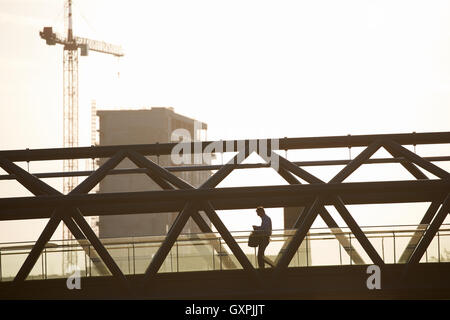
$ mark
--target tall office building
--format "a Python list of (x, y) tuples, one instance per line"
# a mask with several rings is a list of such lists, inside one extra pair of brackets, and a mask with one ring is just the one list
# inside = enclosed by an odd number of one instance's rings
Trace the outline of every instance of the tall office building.
[[(154, 107), (150, 109), (136, 110), (100, 110), (96, 112), (99, 119), (99, 145), (151, 144), (172, 142), (171, 137), (174, 130), (181, 129), (190, 135), (191, 140), (204, 140), (206, 136), (207, 125), (182, 115), (175, 113), (172, 108)], [(177, 213), (153, 213), (151, 214), (141, 214), (106, 216), (99, 217), (98, 229), (100, 238), (112, 238), (138, 236), (165, 235), (176, 217)], [(109, 175), (99, 184), (99, 193), (145, 191), (162, 189), (145, 174), (128, 174), (126, 175)], [(197, 187), (210, 176), (211, 171), (191, 171), (174, 173), (187, 182)], [(148, 158), (162, 166), (175, 166), (169, 155), (159, 156), (152, 156)], [(192, 233), (199, 232), (197, 225), (190, 219), (184, 229), (183, 233)], [(130, 160), (126, 159), (119, 164), (117, 168), (134, 168), (135, 166)], [(205, 220), (210, 224), (209, 220), (204, 216)], [(101, 160), (101, 164), (106, 160)]]

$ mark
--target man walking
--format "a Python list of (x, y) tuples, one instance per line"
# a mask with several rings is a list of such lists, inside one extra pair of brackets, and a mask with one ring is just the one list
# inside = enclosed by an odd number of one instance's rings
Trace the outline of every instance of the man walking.
[(272, 233), (272, 223), (270, 217), (266, 215), (263, 207), (259, 206), (256, 210), (257, 215), (261, 218), (262, 222), (261, 221), (261, 226), (253, 226), (254, 230), (260, 231), (261, 239), (260, 243), (258, 247), (258, 251), (257, 255), (259, 268), (265, 268), (264, 261), (264, 253), (270, 241), (270, 237)]

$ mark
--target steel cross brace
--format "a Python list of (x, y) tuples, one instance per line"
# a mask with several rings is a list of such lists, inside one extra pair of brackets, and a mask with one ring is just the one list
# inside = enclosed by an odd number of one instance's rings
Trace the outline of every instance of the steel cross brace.
[(320, 197), (316, 197), (312, 204), (308, 208), (307, 212), (304, 212), (302, 221), (296, 232), (288, 243), (285, 250), (281, 255), (276, 265), (275, 270), (275, 278), (279, 275), (281, 271), (288, 267), (289, 264), (308, 232), (317, 216), (319, 212), (320, 207), (322, 207), (322, 201)]
[[(169, 183), (169, 182), (179, 189), (196, 189), (191, 185), (183, 180), (139, 153), (134, 151), (128, 151), (128, 158), (137, 166), (141, 168), (147, 168), (149, 177), (159, 179), (159, 185), (166, 190), (173, 190), (174, 188)], [(198, 211), (193, 211), (191, 216), (200, 229), (204, 233), (214, 233), (210, 227), (205, 221)], [(229, 258), (223, 260), (224, 264), (229, 268), (236, 268), (235, 263)], [(221, 249), (219, 244), (214, 241), (210, 241), (215, 251), (219, 253)]]
[[(319, 214), (345, 250), (356, 264), (364, 264), (363, 260), (353, 247), (345, 235), (326, 208), (323, 207), (319, 209)], [(283, 167), (279, 165), (277, 173), (287, 181), (290, 185), (297, 184), (302, 184), (299, 180)], [(297, 229), (300, 225), (305, 213), (307, 212), (308, 208), (306, 208), (306, 211), (304, 211), (300, 214), (293, 227), (293, 229)], [(276, 265), (281, 257), (282, 253), (286, 250), (289, 241), (285, 241), (274, 263)], [(315, 180), (311, 177), (311, 181), (318, 183), (325, 183), (317, 178)], [(269, 160), (264, 154), (258, 153), (264, 160), (268, 162)], [(271, 155), (276, 157), (276, 153)]]
[[(450, 212), (450, 192), (443, 202), (441, 207), (436, 216), (429, 226), (425, 233), (417, 243), (413, 252), (409, 257), (405, 265), (404, 270), (399, 280), (401, 282), (405, 281), (411, 269), (417, 265), (433, 239), (446, 217)], [(428, 211), (434, 210), (434, 206), (440, 207), (432, 202)], [(413, 250), (413, 248), (406, 248), (410, 250)]]
[[(400, 262), (406, 262), (409, 264), (413, 264), (419, 261), (431, 242), (432, 239), (441, 225), (446, 216), (445, 207), (446, 200), (442, 198), (442, 201), (436, 201), (432, 202), (421, 221), (419, 226), (402, 254), (400, 258)], [(413, 165), (416, 164), (436, 176), (444, 180), (450, 180), (450, 174), (446, 171), (426, 160), (394, 141), (385, 139), (382, 144), (388, 152), (394, 157), (403, 156), (409, 163), (401, 162), (417, 179), (427, 179), (429, 178)], [(420, 225), (427, 225), (431, 223), (428, 229), (424, 234), (424, 228)], [(436, 214), (441, 202), (442, 202), (441, 210)], [(441, 217), (443, 221), (439, 223)], [(433, 229), (437, 226), (436, 230)]]
[[(111, 273), (118, 279), (121, 286), (130, 289), (129, 284), (127, 280), (113, 259), (87, 223), (79, 210), (80, 209), (59, 207), (54, 210), (52, 215), (48, 222), (16, 276), (13, 282), (20, 282), (26, 279), (32, 269), (47, 243), (56, 230), (60, 222), (65, 220), (74, 219), (78, 226), (93, 246), (104, 262)], [(69, 195), (87, 193), (101, 180), (108, 174), (108, 172), (123, 160), (125, 156), (124, 152), (119, 152), (100, 167), (80, 184), (69, 193)], [(24, 178), (20, 182), (27, 182), (28, 187), (37, 192), (43, 193), (46, 192), (55, 194), (59, 192), (30, 174), (26, 175), (19, 167), (10, 162), (3, 160), (1, 164), (7, 171), (15, 169), (16, 172), (21, 174)], [(76, 228), (69, 222), (68, 226), (74, 234), (80, 235)]]
[[(340, 197), (334, 197), (333, 203), (336, 208), (365, 251), (374, 263), (380, 266), (384, 266), (384, 262), (351, 215), (346, 208), (345, 205)], [(367, 160), (381, 147), (381, 140), (376, 140), (371, 144), (337, 174), (329, 183), (340, 183), (357, 169)], [(326, 183), (313, 175), (297, 166), (281, 156), (277, 155), (279, 160), (279, 164), (285, 169), (303, 179), (309, 183), (314, 183), (322, 184)], [(304, 222), (301, 227), (297, 230), (296, 234), (300, 234), (301, 240), (304, 240), (301, 236), (303, 228), (309, 228), (305, 231), (309, 230), (318, 213), (322, 211), (326, 207), (319, 205), (320, 201), (317, 199), (309, 209), (303, 216), (306, 222), (313, 218), (311, 224)], [(301, 243), (301, 242), (295, 247), (288, 245), (282, 257), (280, 257), (278, 267), (283, 268), (287, 266)]]
[[(182, 230), (192, 213), (198, 211), (203, 206), (206, 213), (211, 221), (216, 227), (244, 269), (251, 275), (252, 279), (259, 281), (255, 270), (248, 259), (215, 212), (211, 205), (206, 202), (196, 203), (192, 201), (188, 201), (185, 205), (183, 209), (178, 215), (167, 235), (163, 243), (159, 248), (147, 269), (144, 276), (144, 282), (148, 282), (152, 280), (160, 268)], [(217, 185), (227, 176), (233, 171), (236, 165), (243, 161), (249, 156), (246, 152), (245, 156), (239, 153), (201, 185), (198, 189), (206, 189), (213, 188)], [(153, 167), (158, 170), (161, 176), (176, 184), (188, 188), (188, 184), (180, 181), (163, 168), (159, 168)], [(134, 153), (133, 155), (137, 158), (144, 160)]]
[[(45, 195), (61, 195), (63, 194), (53, 188), (7, 159), (0, 158), (0, 167), (9, 172), (14, 173), (18, 182), (36, 196)], [(63, 216), (63, 221), (72, 233), (83, 249), (93, 262), (95, 266), (102, 274), (106, 274), (108, 271), (103, 264), (99, 263), (99, 257), (95, 251), (91, 251), (85, 246), (86, 238), (85, 236), (70, 216)]]
[(441, 205), (443, 199), (438, 201), (433, 201), (429, 206), (419, 225), (409, 241), (407, 246), (405, 248), (399, 259), (399, 263), (407, 263), (417, 246), (425, 232), (428, 226), (431, 222), (437, 211)]
[(418, 243), (413, 253), (407, 262), (407, 266), (418, 263), (422, 257), (428, 247), (444, 221), (446, 217), (450, 212), (450, 193), (449, 193), (443, 203), (440, 209), (426, 231), (422, 238)]
[(411, 162), (416, 164), (426, 170), (438, 177), (445, 180), (450, 180), (450, 173), (430, 162), (424, 159), (416, 154), (405, 148), (403, 146), (392, 140), (383, 140), (383, 145), (387, 151), (393, 155), (400, 155)]
[[(433, 201), (430, 205), (422, 219), (416, 231), (411, 238), (408, 244), (401, 255), (399, 259), (399, 263), (404, 263), (408, 262), (421, 239), (426, 229), (425, 225), (427, 225), (431, 222), (437, 211), (444, 199), (437, 201)], [(405, 160), (400, 163), (416, 178), (419, 179), (428, 179), (428, 177), (418, 168), (414, 165), (414, 163), (405, 158), (402, 152), (407, 149), (391, 141), (389, 143), (385, 143), (384, 148), (394, 157), (404, 157)], [(410, 156), (409, 159), (414, 160)]]
[[(419, 179), (424, 179), (427, 177), (412, 163), (415, 163), (439, 177), (443, 179), (449, 179), (450, 174), (444, 170), (418, 156), (397, 143), (389, 140), (376, 140), (371, 144), (335, 176), (329, 183), (340, 183), (366, 161), (382, 146), (394, 156), (404, 156), (406, 160), (401, 163), (409, 172)], [(384, 265), (384, 263), (378, 254), (349, 213), (341, 199), (335, 196), (335, 206), (342, 216), (374, 263), (380, 265)], [(418, 242), (418, 247), (409, 261), (411, 263), (420, 258), (428, 246), (432, 238), (435, 234), (445, 218), (446, 213), (444, 213), (446, 209), (443, 206), (438, 214), (440, 219), (435, 219), (436, 223), (432, 227), (437, 228), (435, 233), (431, 227), (428, 233), (428, 238)], [(296, 166), (280, 156), (279, 156), (281, 165), (309, 183), (324, 183), (302, 169)], [(430, 221), (438, 207), (436, 204), (432, 204), (424, 217), (422, 221)], [(284, 260), (280, 266), (287, 263)], [(304, 219), (308, 218), (305, 213)], [(291, 255), (291, 260), (293, 255), (291, 251)], [(287, 177), (292, 180), (289, 176)]]

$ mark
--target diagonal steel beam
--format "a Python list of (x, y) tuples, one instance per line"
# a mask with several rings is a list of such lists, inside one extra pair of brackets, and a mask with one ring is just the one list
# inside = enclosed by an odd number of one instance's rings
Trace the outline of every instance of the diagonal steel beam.
[[(7, 173), (15, 175), (17, 181), (24, 187), (36, 196), (43, 195), (60, 195), (61, 193), (45, 183), (33, 175), (29, 173), (17, 165), (7, 159), (1, 158), (0, 156), (0, 165)], [(70, 217), (64, 217), (64, 221), (73, 234), (77, 240), (84, 240), (85, 238), (84, 234), (81, 231), (76, 225)]]
[(415, 250), (408, 261), (407, 265), (415, 264), (419, 262), (434, 237), (435, 236), (450, 210), (450, 194), (448, 194), (442, 205), (440, 209), (426, 231)]
[[(164, 168), (155, 163), (151, 160), (145, 157), (139, 153), (132, 150), (128, 152), (128, 157), (134, 164), (140, 168), (147, 168), (146, 174), (154, 181), (164, 190), (176, 190), (172, 185), (172, 184), (177, 187), (181, 189), (195, 189), (195, 188), (180, 178), (176, 176)], [(212, 230), (197, 211), (192, 212), (192, 217), (194, 221), (198, 226), (203, 233), (212, 233)], [(166, 182), (169, 181), (173, 184)]]
[(408, 160), (414, 163), (433, 174), (438, 177), (442, 179), (450, 179), (450, 175), (447, 171), (424, 159), (416, 154), (405, 148), (401, 145), (394, 141), (390, 140), (383, 140), (383, 146), (392, 154), (397, 154), (402, 156)]
[(351, 243), (348, 238), (339, 226), (325, 207), (324, 207), (318, 212), (338, 241), (347, 253), (353, 262), (358, 265), (365, 264), (363, 259), (356, 250)]
[(187, 202), (184, 207), (182, 211), (179, 213), (172, 226), (169, 230), (164, 241), (155, 254), (146, 270), (144, 275), (143, 282), (147, 282), (150, 281), (160, 268), (174, 244), (175, 242), (189, 218), (192, 211), (196, 209), (193, 202)]
[[(15, 180), (36, 196), (40, 195), (55, 194), (52, 188), (43, 182), (39, 179), (23, 169), (11, 161), (7, 159), (0, 157), (0, 167), (10, 174), (15, 175)], [(59, 192), (56, 194), (60, 194)]]
[[(141, 168), (146, 168), (151, 176), (148, 177), (156, 177), (162, 181), (166, 183), (166, 185), (160, 185), (163, 189), (170, 190), (175, 189), (165, 181), (168, 181), (180, 189), (195, 189), (194, 187), (185, 181), (175, 175), (164, 168), (155, 163), (141, 154), (137, 152), (133, 151), (129, 151), (128, 154), (129, 159), (136, 165)], [(192, 212), (192, 217), (203, 233), (212, 233), (212, 230), (197, 211)]]
[[(19, 282), (26, 279), (46, 245), (55, 231), (64, 216), (71, 216), (71, 209), (60, 207), (55, 209), (51, 217), (48, 222), (19, 271), (14, 279), (14, 282)], [(112, 169), (122, 161), (125, 155), (124, 152), (120, 152), (114, 156), (70, 192), (69, 194), (87, 193), (101, 180), (107, 175), (108, 171)], [(111, 265), (107, 265), (108, 269), (116, 276), (126, 280), (121, 272), (116, 275), (115, 268)], [(90, 237), (86, 234), (87, 239), (91, 241)]]
[(87, 238), (109, 270), (114, 277), (119, 280), (119, 283), (129, 290), (131, 289), (127, 280), (125, 276), (120, 269), (94, 232), (84, 218), (81, 213), (78, 209), (72, 209), (72, 214), (73, 218), (78, 225), (85, 234)]
[[(364, 260), (353, 247), (348, 239), (325, 207), (319, 209), (319, 214), (335, 236), (344, 249), (355, 263), (356, 264), (364, 264)], [(314, 183), (325, 184), (325, 182), (302, 169), (297, 166), (281, 156), (277, 155), (279, 159), (281, 166), (278, 172), (282, 172), (281, 176), (287, 180), (291, 184), (301, 184), (301, 182), (293, 176), (287, 170), (291, 170), (291, 172), (296, 173), (299, 177), (303, 179), (309, 183)], [(371, 147), (371, 152), (380, 143), (378, 142)], [(286, 250), (287, 244), (286, 241), (283, 246), (282, 250)], [(302, 216), (297, 220), (296, 224), (299, 222)], [(372, 152), (372, 154), (377, 151), (376, 150)], [(279, 259), (280, 255), (276, 258)], [(353, 162), (353, 167), (355, 164)]]
[(355, 236), (365, 251), (369, 256), (373, 263), (379, 266), (384, 266), (384, 262), (380, 256), (359, 226), (353, 218), (350, 213), (345, 206), (341, 198), (336, 196), (334, 203), (335, 207), (342, 217), (347, 225)]
[(283, 157), (275, 153), (278, 158), (279, 163), (282, 168), (297, 176), (302, 179), (311, 184), (315, 183), (320, 184), (325, 183), (325, 182), (296, 165), (289, 161)]
[[(442, 201), (433, 201), (430, 205), (415, 232), (409, 241), (408, 244), (401, 255), (399, 259), (399, 263), (406, 263), (410, 258), (416, 248), (422, 237), (426, 228), (425, 225), (428, 225), (431, 221), (436, 213)], [(427, 180), (428, 178), (424, 173), (411, 162), (404, 158), (405, 159), (399, 163), (406, 169), (417, 179), (422, 179)], [(402, 154), (397, 150), (400, 148), (394, 148), (391, 146), (384, 146), (387, 151), (395, 158), (403, 157)]]
[(160, 177), (149, 170), (147, 170), (146, 169), (145, 174), (157, 184), (164, 190), (173, 190), (174, 188), (172, 185), (165, 180)]
[[(186, 224), (193, 211), (198, 210), (198, 204), (188, 200), (183, 209), (178, 215), (168, 233), (164, 241), (157, 251), (145, 273), (144, 278), (144, 282), (148, 282), (153, 278), (160, 268), (182, 230)], [(231, 173), (236, 165), (245, 160), (246, 157), (243, 157), (241, 151), (231, 159), (231, 160), (220, 169), (197, 189), (204, 189), (213, 188), (217, 185), (230, 173)], [(169, 177), (167, 178), (171, 179), (174, 177)]]
[(287, 170), (280, 166), (277, 171), (280, 176), (287, 182), (290, 184), (301, 184), (301, 182), (293, 175)]
[[(305, 220), (306, 214), (309, 210), (312, 204), (309, 204), (304, 207), (301, 207), (302, 210), (300, 211), (299, 215), (294, 224), (291, 229), (298, 229), (301, 225), (301, 223)], [(287, 235), (287, 239), (283, 242), (282, 248), (280, 250), (273, 263), (276, 267), (282, 255), (286, 250), (289, 244), (291, 239), (291, 235)]]
[(432, 220), (440, 206), (443, 201), (439, 200), (440, 201), (432, 201), (425, 214), (416, 230), (412, 236), (408, 244), (401, 255), (399, 259), (399, 263), (406, 263), (410, 258), (422, 238), (427, 226)]
[(244, 269), (248, 271), (252, 277), (257, 278), (254, 268), (250, 261), (231, 234), (217, 214), (209, 201), (204, 201), (203, 206), (204, 210), (208, 217), (216, 228), (230, 249)]
[[(384, 265), (383, 261), (373, 246), (367, 238), (351, 215), (346, 208), (344, 203), (340, 197), (337, 197), (333, 203), (336, 208), (363, 248), (375, 264)], [(336, 182), (350, 174), (360, 166), (380, 147), (380, 141), (375, 141), (369, 151), (364, 153), (367, 149), (362, 152), (364, 154), (354, 159), (357, 161), (353, 161), (348, 164), (352, 168), (344, 171), (345, 167), (336, 177)], [(287, 169), (309, 183), (325, 184), (323, 181), (302, 169), (291, 163), (287, 160), (280, 156), (279, 163)], [(349, 248), (348, 246), (343, 248)], [(339, 174), (343, 172), (343, 174)]]
[[(428, 177), (418, 168), (411, 162), (403, 158), (400, 162), (401, 165), (407, 170), (417, 179), (428, 179)], [(401, 155), (398, 153), (386, 148), (387, 151), (395, 158), (401, 158)]]
[[(173, 190), (174, 188), (166, 182), (166, 178), (174, 185), (181, 189), (194, 189), (196, 188), (175, 175), (164, 168), (153, 162), (153, 161), (134, 151), (128, 151), (128, 158), (137, 166), (141, 168), (146, 168), (150, 178), (156, 177), (167, 185), (161, 184), (159, 185), (164, 189), (168, 189)], [(203, 233), (213, 233), (213, 231), (210, 227), (205, 221), (198, 211), (194, 210), (190, 215)], [(236, 266), (231, 259), (224, 259), (223, 261), (225, 265), (229, 268), (235, 268)], [(219, 253), (221, 249), (219, 244), (214, 241), (211, 241), (211, 244), (216, 252)]]
[[(165, 180), (170, 180), (175, 186), (181, 189), (193, 189), (195, 188), (180, 178), (176, 176), (164, 168), (155, 163), (151, 160), (136, 152), (132, 150), (128, 152), (128, 157), (134, 164), (140, 168), (147, 168), (146, 174), (154, 181), (164, 190), (174, 190), (175, 188)], [(194, 221), (198, 226), (200, 230), (204, 233), (213, 233), (212, 229), (208, 225), (197, 211), (192, 212), (192, 217)]]
[[(349, 255), (351, 257), (355, 264), (364, 264), (363, 260), (356, 250), (353, 247), (350, 242), (331, 215), (324, 206), (319, 212), (319, 214), (327, 225), (330, 230), (334, 235), (344, 249)], [(288, 183), (293, 184), (302, 184), (299, 180), (293, 176), (286, 170), (280, 167), (278, 172)], [(305, 208), (298, 218), (293, 227), (295, 229), (297, 229), (304, 218), (304, 213), (307, 212), (308, 208)], [(275, 265), (281, 257), (281, 253), (285, 251), (290, 240), (289, 237), (284, 243), (275, 261)]]
[(328, 183), (338, 183), (342, 182), (357, 169), (366, 161), (380, 148), (382, 143), (381, 140), (377, 140), (372, 143), (365, 149), (354, 159), (349, 163), (336, 175)]
[(310, 203), (305, 206), (302, 211), (299, 215), (296, 221), (294, 222), (293, 229), (298, 229), (300, 227), (306, 216), (306, 214), (309, 210), (312, 205), (312, 203)]
[(16, 275), (13, 282), (18, 283), (24, 281), (27, 277), (31, 271), (37, 261), (45, 246), (48, 242), (56, 230), (62, 218), (62, 208), (56, 208), (53, 212), (51, 217), (46, 225), (43, 230), (41, 234), (35, 243), (32, 249)]
[[(160, 180), (169, 182), (176, 187), (182, 189), (188, 189), (192, 188), (192, 186), (180, 178), (176, 176), (164, 168), (155, 163), (141, 154), (130, 149), (127, 153), (129, 158), (134, 164), (140, 168), (146, 168), (149, 172), (151, 174), (150, 178), (156, 177)], [(165, 190), (171, 187), (170, 186), (166, 186)]]
[[(6, 159), (0, 158), (0, 167), (11, 174), (15, 175), (19, 183), (37, 196), (40, 195), (61, 195), (62, 193), (48, 185), (12, 162)], [(88, 249), (83, 242), (87, 239), (84, 234), (70, 216), (63, 215), (63, 221), (86, 253), (92, 261), (98, 270), (102, 273), (107, 273), (107, 270), (103, 264), (99, 263), (98, 259), (99, 257)]]
[[(35, 264), (44, 247), (56, 230), (57, 227), (64, 216), (71, 217), (70, 213), (64, 212), (72, 210), (65, 208), (58, 208), (54, 212), (40, 236), (30, 252), (15, 278), (14, 281), (24, 281)], [(68, 194), (86, 193), (90, 191), (100, 180), (104, 178), (110, 169), (114, 168), (124, 157), (124, 152), (119, 152), (118, 154), (110, 159), (102, 166)], [(114, 269), (112, 269), (107, 265), (111, 272), (119, 277), (123, 277), (123, 275), (113, 273)]]
[(322, 205), (320, 197), (316, 197), (314, 201), (307, 212), (304, 214), (305, 218), (302, 223), (296, 231), (288, 245), (285, 250), (282, 254), (276, 266), (277, 273), (283, 269), (287, 268), (289, 264), (312, 225), (317, 216)]

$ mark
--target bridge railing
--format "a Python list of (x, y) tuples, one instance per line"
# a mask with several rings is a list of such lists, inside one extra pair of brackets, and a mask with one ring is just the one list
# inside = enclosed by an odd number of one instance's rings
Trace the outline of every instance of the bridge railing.
[[(207, 234), (183, 234), (178, 239), (159, 270), (159, 273), (221, 270), (241, 268), (236, 258), (217, 232)], [(95, 264), (95, 250), (88, 242), (82, 245), (75, 241), (71, 242), (58, 240), (48, 243), (27, 279), (39, 279), (66, 278), (78, 271), (80, 277), (105, 276), (110, 274), (98, 269)], [(288, 267), (310, 267), (328, 265), (333, 266), (350, 265), (355, 263), (352, 257), (353, 252), (344, 249), (333, 232), (326, 228), (312, 228), (291, 261)], [(143, 274), (155, 253), (164, 241), (164, 237), (151, 237), (102, 239), (104, 245), (125, 275)], [(427, 225), (419, 226), (401, 226), (363, 227), (364, 232), (385, 263), (405, 263), (404, 256), (408, 254), (408, 248), (417, 236), (426, 231)], [(0, 281), (12, 281), (35, 242), (0, 243)], [(450, 262), (450, 224), (443, 224), (420, 261), (422, 263), (431, 263)], [(265, 256), (271, 261), (276, 263), (278, 255), (294, 234), (294, 230), (274, 230)], [(254, 267), (257, 268), (256, 249), (247, 246), (249, 231), (240, 231), (231, 233)], [(342, 227), (340, 235), (347, 238), (356, 254), (360, 254), (365, 264), (373, 264), (349, 229)], [(73, 253), (74, 260), (69, 268), (64, 267), (63, 256), (69, 251)]]

